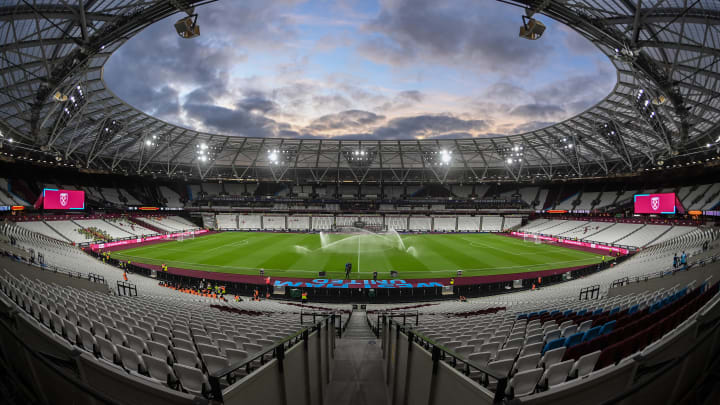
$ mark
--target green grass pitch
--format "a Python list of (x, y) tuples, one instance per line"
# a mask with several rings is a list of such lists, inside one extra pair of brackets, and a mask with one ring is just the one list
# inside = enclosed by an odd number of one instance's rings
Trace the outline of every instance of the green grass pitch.
[(336, 234), (290, 233), (226, 232), (180, 241), (175, 241), (113, 252), (113, 258), (149, 264), (165, 264), (172, 267), (219, 272), (257, 275), (260, 268), (265, 269), (265, 274), (275, 277), (292, 277), (317, 278), (318, 271), (326, 270), (328, 278), (344, 278), (344, 263), (352, 262), (352, 279), (371, 279), (373, 271), (379, 271), (379, 278), (389, 278), (390, 269), (399, 271), (402, 279), (453, 277), (459, 268), (467, 276), (490, 275), (529, 272), (593, 264), (601, 261), (600, 255), (553, 245), (537, 244), (494, 234)]

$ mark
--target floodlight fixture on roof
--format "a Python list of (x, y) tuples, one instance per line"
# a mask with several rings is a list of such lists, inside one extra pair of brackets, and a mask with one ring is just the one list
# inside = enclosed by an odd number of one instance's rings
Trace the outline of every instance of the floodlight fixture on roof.
[(193, 14), (178, 20), (175, 24), (175, 28), (179, 36), (183, 38), (188, 39), (196, 37), (200, 35), (200, 31), (199, 26), (197, 23), (198, 14)]

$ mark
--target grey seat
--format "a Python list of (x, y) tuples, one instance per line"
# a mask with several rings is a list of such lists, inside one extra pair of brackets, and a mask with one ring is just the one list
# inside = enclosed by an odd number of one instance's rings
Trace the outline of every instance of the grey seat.
[(136, 327), (132, 327), (132, 334), (144, 340), (151, 340), (151, 336), (149, 331), (148, 330), (138, 326), (134, 326)]
[(197, 344), (212, 345), (216, 344), (215, 343), (210, 337), (201, 335), (193, 335), (194, 339)]
[(231, 364), (236, 364), (238, 363), (243, 362), (248, 358), (248, 354), (246, 351), (235, 349), (226, 349), (225, 352), (227, 358)]
[(495, 358), (496, 361), (510, 359), (514, 360), (518, 353), (520, 349), (517, 347), (513, 347), (504, 349), (498, 351)]
[(520, 356), (523, 356), (533, 354), (537, 354), (541, 353), (543, 346), (544, 348), (544, 344), (542, 341), (537, 343), (527, 344), (523, 347), (521, 351)]
[(235, 342), (231, 340), (223, 339), (219, 339), (218, 341), (217, 339), (217, 344), (221, 351), (224, 352), (228, 349), (237, 349), (237, 346)]
[(165, 345), (166, 346), (170, 346), (171, 342), (169, 336), (161, 333), (159, 332), (152, 332), (151, 335), (152, 341), (160, 343)]
[(119, 358), (122, 365), (125, 369), (131, 372), (143, 374), (147, 372), (145, 365), (140, 354), (129, 348), (121, 346), (116, 346)]
[(516, 373), (536, 368), (539, 362), (541, 357), (541, 353), (534, 353), (536, 354), (531, 354), (524, 356), (519, 357), (515, 364), (513, 369), (513, 373)]
[(95, 339), (97, 343), (99, 352), (101, 357), (109, 362), (114, 363), (116, 362), (119, 356), (116, 348), (114, 344), (110, 341), (101, 337), (97, 336), (96, 335)]
[(221, 352), (220, 354), (219, 348), (213, 345), (208, 345), (200, 343), (198, 343), (197, 346), (198, 352), (202, 355), (207, 355), (205, 354), (216, 356), (221, 356)]
[[(507, 359), (505, 360), (493, 361), (488, 363), (487, 367), (491, 370), (500, 375), (508, 376), (514, 363), (514, 359)], [(486, 383), (489, 387), (493, 388), (497, 383), (496, 379), (488, 376)]]
[(552, 387), (565, 382), (574, 363), (573, 359), (553, 364), (546, 368), (546, 369), (540, 380), (539, 384), (543, 387), (548, 388), (552, 388)]
[(208, 354), (203, 354), (202, 357), (204, 363), (207, 369), (209, 374), (212, 374), (221, 370), (228, 368), (230, 365), (228, 359), (224, 357)]
[(585, 332), (591, 328), (592, 328), (592, 324), (593, 322), (592, 320), (589, 320), (582, 322), (579, 326), (577, 330), (578, 334), (580, 332)]
[(157, 342), (149, 341), (145, 341), (146, 346), (150, 355), (157, 358), (162, 359), (167, 362), (172, 362), (173, 357), (169, 350), (167, 345)]
[(600, 356), (601, 352), (600, 350), (581, 356), (573, 365), (569, 373), (569, 376), (574, 378), (577, 377), (582, 377), (588, 374), (593, 371), (596, 364)]
[(94, 336), (90, 332), (90, 331), (84, 328), (80, 327), (78, 329), (80, 340), (81, 347), (87, 351), (95, 354), (95, 349), (96, 341)]
[(511, 378), (505, 392), (509, 397), (520, 397), (532, 394), (535, 390), (539, 380), (543, 374), (543, 369), (539, 368), (535, 368), (519, 372)]
[(541, 359), (539, 363), (540, 366), (546, 369), (555, 364), (561, 361), (563, 357), (566, 350), (564, 346), (545, 352)]
[(178, 347), (173, 347), (172, 350), (175, 360), (175, 362), (181, 364), (185, 366), (194, 367), (200, 367), (201, 363), (195, 351), (186, 350)]
[(261, 351), (262, 350), (262, 346), (252, 343), (244, 343), (243, 346), (244, 350), (249, 354), (253, 354)]
[(125, 335), (119, 330), (115, 328), (109, 327), (107, 327), (108, 338), (115, 344), (121, 346), (125, 345), (126, 341)]
[(177, 379), (172, 369), (165, 361), (149, 355), (144, 354), (141, 356), (148, 373), (151, 379), (159, 383), (161, 383), (174, 388), (177, 384)]
[(207, 377), (200, 369), (176, 363), (173, 367), (175, 374), (179, 380), (181, 386), (184, 391), (200, 396), (204, 395), (210, 389)]
[(193, 343), (190, 341), (175, 337), (176, 338), (172, 338), (172, 342), (173, 346), (187, 350), (195, 351), (195, 347)]
[(68, 320), (63, 320), (63, 324), (64, 334), (65, 338), (73, 344), (77, 344), (78, 340), (79, 333), (76, 325)]
[(57, 334), (62, 336), (63, 334), (63, 320), (60, 316), (55, 313), (51, 313), (51, 326), (53, 331)]
[(127, 346), (129, 347), (139, 354), (147, 353), (148, 351), (145, 341), (141, 338), (132, 334), (125, 334)]

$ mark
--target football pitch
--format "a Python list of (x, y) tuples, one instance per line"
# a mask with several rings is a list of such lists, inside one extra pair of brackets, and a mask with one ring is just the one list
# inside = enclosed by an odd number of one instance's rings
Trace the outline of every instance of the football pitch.
[(378, 271), (380, 278), (390, 278), (390, 270), (398, 271), (402, 279), (453, 277), (460, 268), (465, 276), (491, 275), (530, 272), (594, 264), (601, 261), (601, 255), (554, 245), (538, 244), (495, 234), (438, 234), (356, 233), (346, 234), (230, 232), (224, 232), (182, 241), (175, 241), (112, 252), (113, 258), (148, 264), (166, 264), (171, 267), (218, 272), (257, 275), (260, 268), (264, 269), (266, 276), (316, 278), (319, 271), (327, 271), (327, 278), (344, 278), (345, 263), (352, 263), (352, 279), (370, 279), (374, 271)]

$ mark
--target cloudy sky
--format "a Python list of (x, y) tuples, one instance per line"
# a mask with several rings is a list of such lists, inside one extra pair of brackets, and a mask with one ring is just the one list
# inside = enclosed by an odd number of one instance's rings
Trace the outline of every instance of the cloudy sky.
[(518, 38), (521, 10), (492, 0), (455, 0), (445, 1), (413, 0), (225, 0), (198, 8), (201, 36), (187, 41), (178, 37), (173, 26), (179, 15), (153, 25), (122, 46), (107, 63), (104, 75), (109, 87), (131, 105), (169, 122), (204, 131), (241, 136), (370, 139), (398, 139), (493, 136), (525, 132), (563, 120), (595, 104), (612, 90), (616, 78), (611, 64), (591, 43), (560, 24), (540, 16), (548, 28), (541, 40), (529, 41)]

